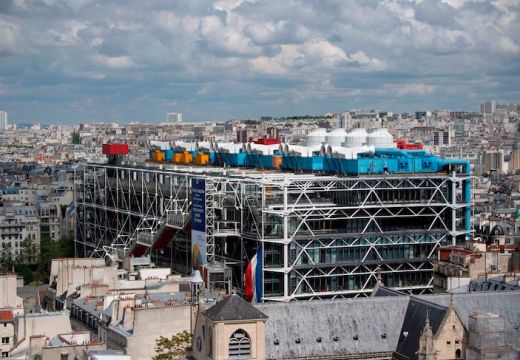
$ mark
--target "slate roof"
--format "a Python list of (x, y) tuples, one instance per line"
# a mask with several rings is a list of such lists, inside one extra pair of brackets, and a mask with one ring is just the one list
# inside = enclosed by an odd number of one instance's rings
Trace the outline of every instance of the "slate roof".
[(339, 356), (379, 352), (392, 353), (396, 348), (402, 324), (408, 303), (409, 298), (405, 296), (311, 301), (257, 305), (256, 307), (268, 316), (266, 323), (266, 357), (270, 359)]
[(222, 300), (203, 312), (206, 316), (215, 321), (251, 320), (262, 320), (267, 319), (267, 316), (252, 305), (247, 302), (239, 296), (234, 294)]
[(397, 353), (404, 356), (409, 359), (417, 359), (416, 352), (418, 348), (419, 340), (426, 321), (426, 316), (428, 314), (433, 334), (435, 335), (445, 316), (448, 308), (428, 301), (411, 296), (408, 305), (399, 337), (399, 340), (396, 349)]
[[(426, 311), (429, 310), (432, 330), (435, 334), (450, 304), (450, 297), (453, 296), (453, 306), (462, 323), (467, 330), (470, 315), (481, 313), (491, 313), (501, 315), (506, 321), (505, 336), (509, 338), (514, 349), (520, 350), (520, 291), (478, 292), (461, 293), (407, 296), (403, 294), (402, 298), (411, 298), (409, 303), (396, 352), (414, 360), (419, 338), (424, 325)], [(382, 286), (375, 295), (384, 297), (395, 297), (395, 292)], [(408, 331), (408, 338), (404, 339), (403, 333)]]
[(373, 297), (390, 296), (403, 296), (404, 294), (400, 292), (384, 286), (378, 283), (372, 292), (371, 296)]
[[(463, 325), (468, 329), (469, 316), (478, 313), (491, 313), (503, 316), (506, 321), (506, 331), (510, 333), (515, 340), (516, 347), (520, 349), (520, 291), (502, 291), (498, 292), (475, 292), (456, 294), (453, 295), (454, 307)], [(449, 305), (450, 295), (441, 294), (437, 295), (424, 295), (419, 298), (425, 298), (429, 301), (445, 306)]]

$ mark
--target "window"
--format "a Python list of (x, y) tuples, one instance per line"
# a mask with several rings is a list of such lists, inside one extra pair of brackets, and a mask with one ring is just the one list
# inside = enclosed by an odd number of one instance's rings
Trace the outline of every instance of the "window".
[(4, 358), (8, 358), (9, 356), (9, 352), (2, 352), (2, 353), (1, 357)]
[(240, 330), (235, 331), (231, 337), (229, 341), (229, 357), (249, 357), (251, 354), (251, 341), (247, 333), (243, 330), (239, 329)]
[(461, 349), (457, 349), (455, 355), (455, 357), (456, 359), (460, 359), (461, 357)]
[(447, 341), (447, 344), (450, 345), (451, 343), (451, 341)]
[(9, 344), (9, 337), (2, 337), (2, 344)]

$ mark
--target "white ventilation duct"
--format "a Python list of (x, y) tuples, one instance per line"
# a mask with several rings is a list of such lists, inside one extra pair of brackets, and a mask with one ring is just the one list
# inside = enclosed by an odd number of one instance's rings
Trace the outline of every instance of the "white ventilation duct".
[(286, 153), (287, 153), (294, 156), (307, 157), (312, 157), (314, 152), (320, 152), (321, 150), (322, 145), (310, 146), (302, 146), (286, 144), (287, 145), (287, 149)]
[(347, 134), (345, 130), (342, 128), (337, 128), (330, 131), (327, 135), (326, 140), (327, 144), (333, 147), (338, 147), (342, 146), (345, 142)]
[(200, 141), (196, 143), (196, 145), (197, 149), (201, 151), (209, 151), (212, 149), (212, 145), (210, 141)]
[(219, 152), (226, 153), (231, 153), (235, 154), (240, 153), (243, 148), (243, 144), (238, 144), (230, 142), (226, 143), (219, 143), (215, 145)]
[(311, 130), (308, 134), (305, 142), (307, 146), (314, 146), (321, 145), (325, 143), (327, 138), (327, 130), (324, 128), (318, 128)]
[(155, 140), (150, 141), (150, 147), (155, 147), (155, 149), (164, 150), (162, 151), (171, 149), (171, 143), (168, 141), (153, 141)]
[(265, 155), (273, 155), (276, 150), (279, 150), (279, 144), (267, 145), (251, 143), (247, 143), (247, 152), (250, 153), (255, 153)]
[(368, 135), (365, 129), (361, 128), (356, 128), (346, 134), (345, 143), (345, 147), (356, 148), (356, 147), (360, 147), (366, 144)]
[(328, 146), (327, 151), (327, 155), (337, 158), (344, 159), (357, 159), (359, 154), (366, 154), (368, 153), (373, 154), (375, 151), (375, 147), (371, 146), (365, 146), (353, 148), (341, 147), (332, 147)]
[(396, 148), (396, 143), (395, 145), (393, 137), (386, 128), (382, 128), (374, 131), (369, 134), (368, 133), (367, 144), (375, 147), (376, 148)]

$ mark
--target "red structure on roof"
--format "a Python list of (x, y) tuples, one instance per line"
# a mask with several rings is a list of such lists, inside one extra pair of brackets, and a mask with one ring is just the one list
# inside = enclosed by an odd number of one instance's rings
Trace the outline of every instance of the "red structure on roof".
[(405, 140), (397, 140), (395, 143), (397, 144), (397, 148), (399, 149), (408, 150), (422, 150), (423, 148), (423, 144), (410, 144)]
[(117, 155), (127, 155), (129, 151), (128, 148), (129, 150), (128, 144), (122, 143), (113, 143), (109, 144), (103, 144), (102, 147), (102, 153), (105, 155), (110, 155), (108, 156)]
[(279, 138), (272, 138), (264, 137), (253, 141), (253, 143), (263, 145), (271, 145), (280, 144), (281, 142)]
[(11, 310), (0, 310), (0, 321), (4, 322), (13, 321), (13, 314)]

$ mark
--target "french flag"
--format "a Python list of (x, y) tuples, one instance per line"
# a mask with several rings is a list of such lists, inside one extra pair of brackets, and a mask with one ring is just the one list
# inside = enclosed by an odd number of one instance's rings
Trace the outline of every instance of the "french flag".
[(256, 253), (249, 263), (246, 270), (245, 277), (245, 281), (246, 301), (254, 303), (261, 303), (262, 299), (263, 284), (262, 273), (262, 250), (260, 246)]

